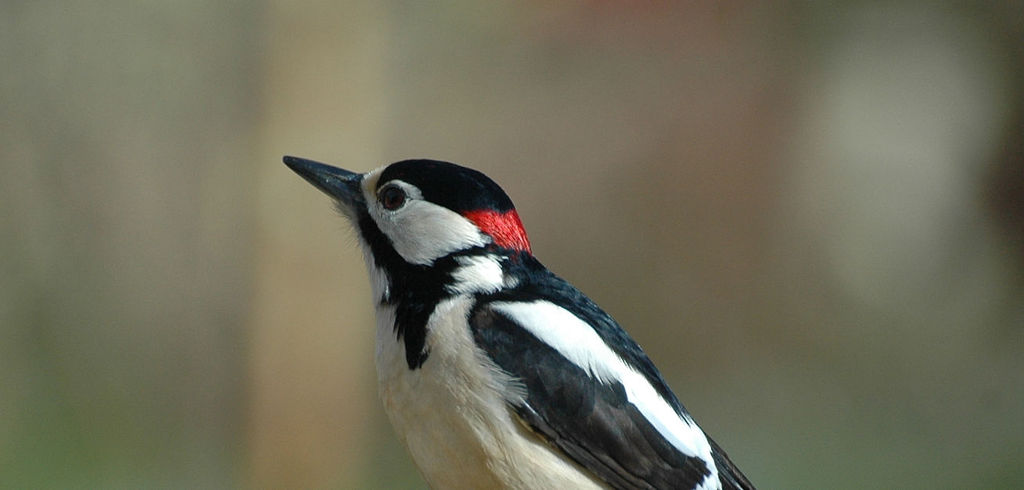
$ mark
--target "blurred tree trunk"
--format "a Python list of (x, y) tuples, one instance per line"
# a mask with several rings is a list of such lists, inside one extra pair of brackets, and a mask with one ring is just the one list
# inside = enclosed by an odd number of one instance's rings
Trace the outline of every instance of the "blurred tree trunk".
[(256, 488), (292, 488), (357, 487), (360, 474), (352, 474), (366, 465), (373, 451), (365, 442), (371, 423), (376, 380), (373, 365), (374, 326), (366, 276), (357, 245), (328, 198), (287, 169), (280, 161), (283, 154), (295, 154), (363, 172), (381, 164), (379, 150), (383, 94), (382, 79), (387, 22), (375, 2), (313, 3), (297, 9), (287, 2), (272, 2), (267, 17), (268, 34), (264, 80), (265, 117), (259, 149), (260, 209), (265, 225), (258, 235), (250, 374), (251, 380), (249, 427), (249, 484)]

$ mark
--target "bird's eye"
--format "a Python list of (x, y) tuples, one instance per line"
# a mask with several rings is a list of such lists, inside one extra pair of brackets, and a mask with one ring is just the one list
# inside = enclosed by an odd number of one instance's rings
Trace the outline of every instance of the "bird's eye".
[(392, 211), (399, 209), (404, 205), (407, 199), (407, 196), (404, 190), (396, 186), (389, 186), (382, 190), (379, 195), (379, 201), (385, 209)]

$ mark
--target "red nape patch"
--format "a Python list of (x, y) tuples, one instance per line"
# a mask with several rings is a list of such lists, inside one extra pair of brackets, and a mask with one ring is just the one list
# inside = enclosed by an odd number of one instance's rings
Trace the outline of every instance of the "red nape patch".
[(485, 233), (491, 236), (495, 244), (501, 247), (532, 253), (529, 241), (520, 219), (516, 211), (512, 210), (502, 213), (490, 210), (472, 211), (464, 213), (465, 217), (473, 222)]

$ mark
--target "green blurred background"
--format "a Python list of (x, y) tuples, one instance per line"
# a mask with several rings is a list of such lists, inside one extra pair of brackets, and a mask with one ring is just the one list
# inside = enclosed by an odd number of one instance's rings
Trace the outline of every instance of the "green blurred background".
[(1022, 488), (1024, 479), (1024, 10), (1018, 1), (992, 1), (937, 8), (931, 3), (589, 2), (280, 2), (32, 2), (0, 1), (0, 488), (424, 488), (387, 426), (375, 397), (372, 315), (365, 273), (351, 233), (323, 196), (280, 163), (281, 155), (294, 154), (364, 171), (395, 160), (424, 156), (464, 163), (489, 173), (515, 198), (539, 258), (601, 303), (646, 347), (682, 401), (761, 488)]

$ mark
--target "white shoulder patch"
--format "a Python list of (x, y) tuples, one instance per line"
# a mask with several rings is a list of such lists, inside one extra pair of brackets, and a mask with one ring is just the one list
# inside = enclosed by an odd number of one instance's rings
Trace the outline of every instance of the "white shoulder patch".
[(494, 292), (503, 287), (505, 280), (500, 258), (492, 255), (459, 256), (455, 259), (460, 266), (452, 272), (453, 283), (447, 287), (450, 293), (457, 294), (482, 293)]
[(629, 400), (670, 443), (685, 454), (697, 456), (707, 461), (712, 474), (704, 482), (718, 482), (718, 476), (711, 454), (711, 448), (702, 430), (691, 420), (682, 419), (657, 392), (645, 377), (628, 365), (608, 347), (592, 327), (567, 310), (547, 301), (528, 302), (493, 302), (492, 307), (516, 322), (602, 383), (618, 382), (622, 384)]

